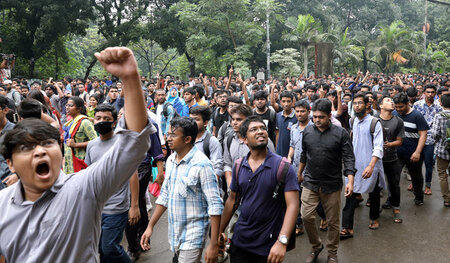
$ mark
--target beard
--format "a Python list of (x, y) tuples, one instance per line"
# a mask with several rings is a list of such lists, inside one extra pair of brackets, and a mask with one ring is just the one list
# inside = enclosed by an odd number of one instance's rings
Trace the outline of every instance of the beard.
[(366, 113), (367, 110), (365, 108), (360, 112), (356, 112), (355, 110), (355, 116), (359, 118), (363, 117)]

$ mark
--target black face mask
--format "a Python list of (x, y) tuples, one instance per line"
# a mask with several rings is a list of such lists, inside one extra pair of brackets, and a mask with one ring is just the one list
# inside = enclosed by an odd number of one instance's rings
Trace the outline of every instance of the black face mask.
[(102, 135), (106, 134), (112, 131), (113, 129), (112, 125), (113, 125), (114, 122), (100, 122), (94, 125), (95, 132), (96, 131)]

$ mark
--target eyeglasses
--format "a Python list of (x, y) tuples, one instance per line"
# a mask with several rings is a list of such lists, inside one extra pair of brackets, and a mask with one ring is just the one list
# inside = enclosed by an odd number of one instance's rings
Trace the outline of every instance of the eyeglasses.
[(364, 102), (353, 102), (353, 105), (363, 105), (366, 103)]
[(254, 127), (248, 130), (249, 132), (254, 133), (261, 131), (262, 132), (267, 132), (267, 127), (263, 126), (259, 127)]
[(37, 143), (23, 144), (18, 146), (17, 148), (17, 152), (22, 153), (29, 153), (35, 149), (38, 144), (42, 147), (48, 149), (54, 146), (58, 145), (58, 141), (54, 139), (48, 139)]

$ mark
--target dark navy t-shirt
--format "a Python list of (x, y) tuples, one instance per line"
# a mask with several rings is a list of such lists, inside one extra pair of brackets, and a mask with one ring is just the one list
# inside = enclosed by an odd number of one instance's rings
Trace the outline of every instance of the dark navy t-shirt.
[(406, 115), (401, 115), (396, 111), (393, 112), (393, 115), (400, 117), (404, 123), (405, 134), (402, 145), (397, 149), (397, 153), (399, 157), (409, 158), (415, 151), (417, 147), (419, 140), (419, 135), (418, 131), (429, 130), (430, 128), (422, 114), (413, 108), (412, 112)]
[[(232, 178), (230, 189), (234, 192), (239, 192), (242, 197), (240, 208), (241, 213), (235, 227), (232, 241), (233, 245), (249, 252), (264, 256), (268, 256), (271, 248), (277, 240), (283, 223), (286, 207), (284, 198), (273, 198), (273, 193), (278, 182), (276, 176), (278, 166), (281, 160), (280, 156), (269, 151), (265, 160), (253, 174), (247, 160), (248, 156), (244, 158), (242, 165), (239, 171), (239, 184), (236, 183), (235, 167), (233, 165)], [(285, 179), (285, 184), (284, 191), (299, 191), (299, 187), (295, 171), (291, 165)]]
[(283, 116), (283, 111), (277, 113), (276, 118), (276, 122), (277, 128), (279, 131), (278, 137), (278, 141), (276, 145), (276, 153), (284, 157), (287, 157), (289, 152), (290, 142), (290, 132), (291, 128), (297, 121), (294, 110), (292, 110), (291, 114), (287, 117)]

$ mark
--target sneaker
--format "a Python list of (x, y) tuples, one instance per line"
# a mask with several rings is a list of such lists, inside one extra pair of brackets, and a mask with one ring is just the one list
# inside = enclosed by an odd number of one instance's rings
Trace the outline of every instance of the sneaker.
[(139, 249), (137, 252), (132, 252), (128, 250), (127, 253), (133, 263), (137, 261), (139, 259), (141, 252)]
[(415, 199), (414, 201), (416, 206), (420, 206), (424, 204), (424, 201), (422, 200)]
[(382, 206), (383, 209), (391, 209), (392, 207), (392, 206), (389, 200), (387, 200)]
[(328, 256), (327, 263), (338, 263), (338, 261), (337, 256)]

